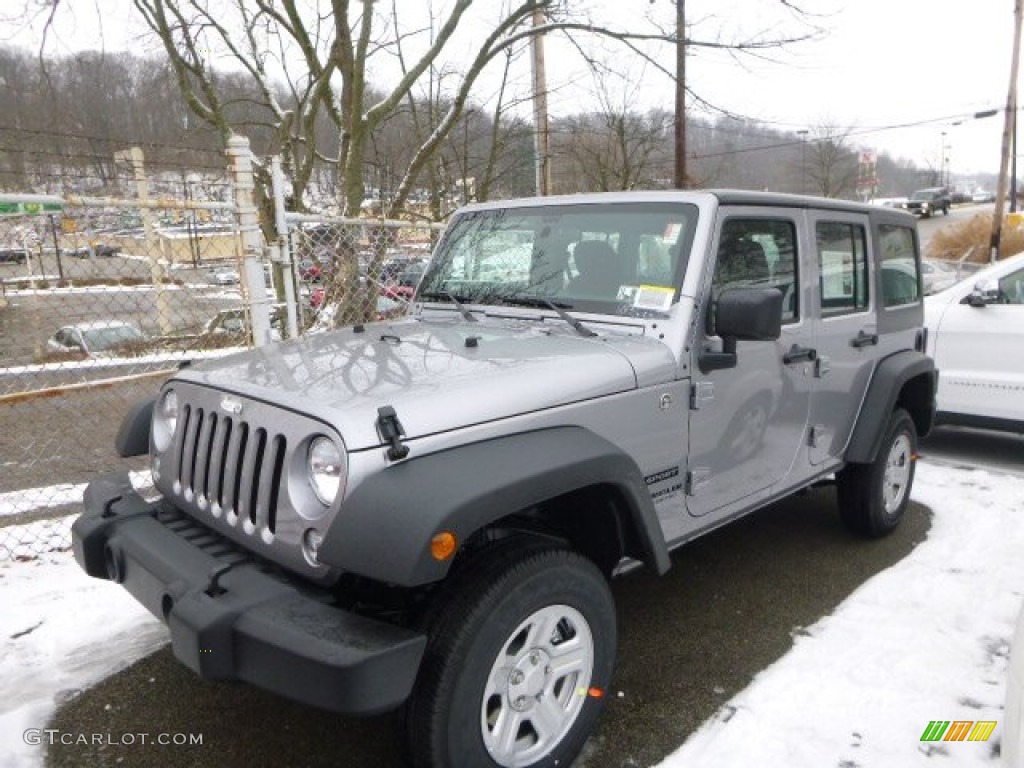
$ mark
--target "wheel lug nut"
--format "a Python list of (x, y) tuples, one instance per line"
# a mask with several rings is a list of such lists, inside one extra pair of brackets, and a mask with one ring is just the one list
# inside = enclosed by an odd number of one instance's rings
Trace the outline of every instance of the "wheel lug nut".
[(526, 696), (521, 696), (516, 699), (515, 704), (515, 708), (520, 710), (526, 707)]
[(530, 655), (530, 659), (531, 663), (535, 666), (539, 663), (540, 657), (539, 653), (537, 651), (533, 651)]

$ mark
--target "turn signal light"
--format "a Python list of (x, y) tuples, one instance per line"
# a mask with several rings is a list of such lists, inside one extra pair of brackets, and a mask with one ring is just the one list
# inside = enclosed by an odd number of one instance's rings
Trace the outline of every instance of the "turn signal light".
[(453, 533), (446, 531), (442, 531), (431, 538), (431, 554), (434, 559), (440, 561), (444, 561), (450, 559), (454, 554), (457, 548), (457, 538)]

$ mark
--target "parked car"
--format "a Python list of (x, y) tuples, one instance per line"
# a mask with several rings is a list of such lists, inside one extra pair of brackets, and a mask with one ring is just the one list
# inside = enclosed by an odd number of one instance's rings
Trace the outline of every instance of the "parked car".
[(981, 189), (977, 189), (972, 195), (972, 202), (977, 203), (987, 203), (995, 201), (995, 193)]
[(948, 215), (951, 204), (951, 199), (948, 189), (944, 187), (923, 189), (913, 192), (906, 201), (900, 207), (917, 216), (928, 218), (939, 212)]
[(921, 268), (924, 294), (929, 295), (946, 289), (958, 282), (958, 273), (956, 268), (944, 262), (933, 259), (923, 258)]
[[(897, 210), (832, 200), (740, 191), (652, 191), (481, 203), (456, 212), (417, 288), (414, 311), (383, 326), (361, 324), (178, 369), (124, 420), (116, 442), (121, 457), (149, 454), (156, 497), (135, 493), (127, 471), (93, 478), (72, 531), (75, 559), (89, 575), (117, 582), (170, 627), (174, 656), (204, 677), (253, 683), (303, 703), (339, 712), (376, 713), (404, 706), (402, 734), (417, 765), (438, 768), (571, 766), (613, 693), (618, 630), (611, 578), (640, 564), (659, 575), (671, 568), (670, 550), (814, 484), (834, 489), (838, 515), (853, 534), (878, 539), (899, 527), (911, 496), (918, 436), (931, 428), (935, 372), (924, 352), (915, 219)], [(894, 295), (881, 280), (888, 260), (906, 261), (914, 274)], [(653, 245), (668, 260), (665, 279), (650, 270)], [(504, 256), (500, 269), (480, 270)]]
[(937, 396), (938, 422), (1019, 432), (1024, 431), (1024, 254), (1018, 254), (981, 270), (953, 287), (925, 299), (925, 323), (928, 330), (928, 349), (940, 373)]
[(419, 283), (424, 274), (427, 264), (426, 260), (416, 259), (408, 262), (399, 276), (397, 280), (398, 285), (410, 288), (415, 288)]
[(47, 342), (48, 349), (52, 352), (79, 352), (89, 355), (114, 351), (117, 347), (147, 340), (148, 336), (132, 323), (117, 321), (95, 321), (65, 326), (59, 329)]
[(88, 258), (91, 254), (100, 257), (111, 257), (116, 255), (122, 251), (121, 247), (102, 243), (97, 241), (89, 245), (81, 245), (64, 251), (67, 255), (80, 258)]
[(6, 263), (25, 264), (28, 258), (28, 251), (23, 248), (2, 248), (0, 251), (0, 263), (8, 262)]
[(209, 282), (214, 285), (218, 285), (222, 286), (239, 284), (240, 280), (239, 274), (236, 269), (229, 267), (216, 267), (209, 270), (208, 275)]
[[(391, 296), (381, 293), (376, 300), (376, 312), (375, 319), (379, 321), (396, 317), (404, 313), (408, 306), (408, 300), (403, 300), (398, 296)], [(309, 297), (309, 304), (312, 309), (318, 310), (323, 306), (325, 295), (325, 288), (319, 287), (313, 290)]]
[[(246, 339), (249, 333), (249, 326), (246, 319), (246, 313), (244, 308), (239, 307), (220, 311), (206, 323), (203, 333), (211, 335), (226, 335), (238, 337), (240, 341)], [(271, 310), (270, 320), (272, 340), (279, 340), (283, 338), (283, 332), (285, 317), (284, 309), (280, 306), (274, 306)]]
[(297, 268), (300, 279), (309, 282), (320, 282), (322, 279), (322, 268), (320, 264), (310, 259), (302, 259), (297, 264)]

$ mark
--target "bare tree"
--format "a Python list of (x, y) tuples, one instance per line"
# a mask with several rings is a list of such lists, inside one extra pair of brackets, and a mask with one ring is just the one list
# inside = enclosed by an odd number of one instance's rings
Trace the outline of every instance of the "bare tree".
[(825, 197), (852, 197), (855, 191), (858, 172), (857, 155), (855, 151), (849, 144), (850, 127), (842, 128), (826, 123), (817, 127), (814, 132), (814, 138), (810, 140), (807, 149), (807, 177), (815, 192)]

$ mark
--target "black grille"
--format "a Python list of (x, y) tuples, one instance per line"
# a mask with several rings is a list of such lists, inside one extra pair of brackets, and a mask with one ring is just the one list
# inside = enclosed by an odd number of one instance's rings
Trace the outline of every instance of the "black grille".
[(269, 435), (266, 429), (221, 413), (187, 404), (182, 409), (176, 454), (178, 470), (177, 477), (183, 497), (204, 510), (209, 509), (247, 520), (258, 530), (265, 529), (275, 533), (278, 503), (287, 444), (285, 436), (280, 434)]

